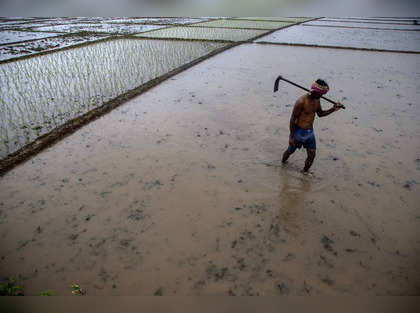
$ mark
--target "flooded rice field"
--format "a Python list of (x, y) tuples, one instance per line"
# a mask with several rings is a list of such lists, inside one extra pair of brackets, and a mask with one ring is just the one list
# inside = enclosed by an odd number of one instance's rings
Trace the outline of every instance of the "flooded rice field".
[(23, 41), (38, 39), (60, 35), (60, 33), (46, 33), (33, 32), (29, 31), (27, 32), (21, 31), (7, 30), (3, 30), (5, 31), (0, 31), (0, 45), (8, 44)]
[(130, 18), (126, 19), (114, 19), (110, 22), (115, 23), (138, 23), (145, 24), (166, 25), (179, 25), (192, 24), (204, 21), (210, 20), (210, 18)]
[(109, 37), (110, 36), (105, 34), (89, 33), (83, 33), (63, 35), (55, 37), (51, 37), (33, 41), (21, 43), (10, 44), (4, 45), (0, 45), (0, 61), (7, 60), (14, 58), (18, 58), (22, 56), (30, 55), (42, 52), (60, 49), (78, 44), (86, 43), (91, 41), (95, 41)]
[(303, 22), (311, 19), (313, 18), (303, 17), (237, 17), (231, 19), (238, 20), (247, 20), (262, 21), (260, 20), (271, 21), (290, 22), (296, 23), (301, 22)]
[(31, 31), (33, 27), (47, 26), (46, 25), (45, 23), (34, 23), (30, 22), (20, 23), (15, 23), (11, 24), (7, 23), (1, 23), (0, 21), (0, 31), (10, 30), (21, 31)]
[[(419, 54), (395, 53), (261, 44), (256, 40), (230, 48), (170, 78), (83, 127), (0, 177), (0, 277), (16, 277), (26, 296), (50, 289), (57, 295), (71, 295), (71, 284), (77, 283), (90, 295), (420, 295), (420, 211), (418, 206), (420, 187), (420, 72)], [(129, 86), (138, 86), (156, 71), (161, 72), (227, 44), (218, 42), (130, 38), (103, 41), (82, 47), (0, 64), (2, 96), (13, 126), (20, 125), (21, 119), (31, 126), (21, 131), (41, 131), (50, 123), (31, 125), (30, 114), (41, 120), (47, 113), (59, 120), (60, 111), (89, 110), (93, 101), (122, 92)], [(288, 144), (289, 122), (294, 103), (303, 92), (284, 82), (280, 83), (279, 92), (273, 93), (274, 80), (279, 74), (308, 88), (319, 76), (330, 84), (329, 98), (341, 101), (347, 107), (324, 118), (316, 118), (314, 126), (317, 143), (317, 156), (309, 174), (301, 174), (306, 154), (299, 150), (282, 166), (281, 157)], [(272, 33), (275, 38), (291, 29), (306, 31), (318, 28), (295, 25)], [(333, 27), (321, 27), (332, 34), (324, 37), (325, 45), (338, 34)], [(234, 34), (236, 29), (204, 28), (222, 34)], [(385, 42), (404, 32), (386, 30)], [(184, 38), (193, 39), (199, 27), (189, 27), (193, 32)], [(344, 48), (350, 39), (343, 36), (339, 44)], [(41, 82), (37, 86), (27, 83), (37, 78)], [(321, 101), (324, 110), (330, 108), (329, 102)], [(173, 28), (148, 32), (160, 34)], [(11, 128), (2, 123), (2, 131)]]
[(175, 27), (167, 28), (140, 34), (136, 35), (137, 37), (152, 38), (184, 39), (205, 40), (233, 41), (231, 42), (239, 41), (244, 41), (260, 35), (265, 33), (267, 30), (239, 29), (216, 28), (202, 27), (185, 27), (177, 26)]
[(397, 30), (420, 31), (420, 25), (406, 24), (397, 24), (377, 23), (371, 22), (367, 23), (359, 22), (350, 22), (346, 21), (342, 22), (336, 21), (320, 20), (316, 20), (318, 21), (307, 22), (302, 25), (309, 26), (307, 25), (315, 26), (319, 26), (342, 27), (365, 28)]
[(236, 20), (224, 19), (226, 20), (218, 20), (198, 23), (193, 26), (223, 27), (238, 28), (261, 29), (277, 29), (283, 26), (288, 26), (294, 23), (285, 22), (263, 21)]
[(165, 27), (164, 25), (152, 25), (130, 24), (122, 24), (114, 23), (102, 24), (104, 23), (98, 24), (88, 23), (84, 24), (70, 24), (49, 26), (37, 27), (33, 28), (33, 30), (41, 31), (54, 32), (60, 32), (71, 33), (84, 31), (91, 32), (113, 33), (122, 34), (130, 34), (148, 31)]
[(50, 17), (52, 18), (32, 19), (0, 19), (0, 27), (35, 27), (38, 25), (42, 25), (46, 26), (51, 25), (74, 24), (83, 23), (95, 24), (110, 23), (132, 23), (145, 24), (178, 25), (189, 24), (218, 18), (203, 18), (201, 17), (197, 18), (155, 17), (147, 17), (149, 18), (141, 17), (60, 17)]
[(2, 105), (0, 109), (0, 119), (1, 129), (0, 136), (3, 140), (3, 144), (0, 149), (0, 157), (3, 157), (67, 121), (92, 109), (142, 84), (223, 46), (221, 43), (205, 42), (172, 42), (161, 40), (139, 40), (122, 39), (97, 43), (86, 46), (4, 64), (0, 64), (0, 101)]
[(330, 18), (326, 17), (319, 20), (323, 21), (336, 22), (342, 22), (363, 23), (385, 24), (396, 25), (407, 25), (420, 24), (420, 18), (409, 18), (411, 19), (405, 18)]
[(293, 27), (285, 29), (283, 31), (273, 33), (258, 40), (260, 42), (299, 44), (326, 46), (333, 46), (353, 48), (362, 48), (386, 50), (411, 51), (420, 52), (420, 32), (406, 31), (399, 31), (391, 32), (388, 30), (364, 29), (359, 29), (328, 27), (306, 27), (302, 25), (298, 25)]

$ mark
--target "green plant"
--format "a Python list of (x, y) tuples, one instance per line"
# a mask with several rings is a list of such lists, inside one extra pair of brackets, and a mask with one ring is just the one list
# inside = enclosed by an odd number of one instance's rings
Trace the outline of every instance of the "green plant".
[(38, 296), (53, 296), (55, 295), (53, 291), (51, 290), (48, 290), (41, 292), (36, 295)]
[(85, 295), (86, 293), (86, 291), (79, 286), (81, 285), (76, 284), (72, 284), (71, 286), (72, 290), (72, 294), (75, 295)]
[(8, 278), (7, 281), (0, 284), (0, 295), (3, 296), (18, 296), (23, 295), (20, 286), (17, 285), (15, 279), (11, 278)]

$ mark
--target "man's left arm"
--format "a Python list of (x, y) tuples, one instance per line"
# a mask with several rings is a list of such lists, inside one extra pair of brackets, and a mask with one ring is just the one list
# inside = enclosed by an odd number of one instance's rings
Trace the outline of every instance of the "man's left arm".
[(322, 117), (327, 116), (332, 113), (342, 108), (342, 106), (340, 102), (339, 102), (333, 106), (333, 107), (328, 110), (323, 111), (321, 105), (319, 105), (319, 107), (316, 113), (317, 113), (318, 117)]

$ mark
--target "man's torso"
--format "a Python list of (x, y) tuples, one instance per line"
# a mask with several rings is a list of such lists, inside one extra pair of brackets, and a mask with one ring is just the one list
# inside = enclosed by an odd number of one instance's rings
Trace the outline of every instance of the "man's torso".
[(304, 95), (303, 97), (302, 95), (303, 108), (300, 115), (299, 116), (297, 121), (297, 125), (301, 128), (306, 129), (312, 129), (313, 127), (313, 123), (315, 116), (316, 113), (319, 108), (320, 104), (320, 100), (318, 99), (314, 99), (308, 96), (309, 95)]

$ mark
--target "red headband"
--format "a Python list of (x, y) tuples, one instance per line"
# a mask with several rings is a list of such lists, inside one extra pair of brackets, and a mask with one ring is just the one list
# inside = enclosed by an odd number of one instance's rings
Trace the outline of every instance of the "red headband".
[(312, 90), (320, 94), (325, 94), (329, 91), (329, 87), (327, 86), (323, 86), (315, 82), (311, 87)]

